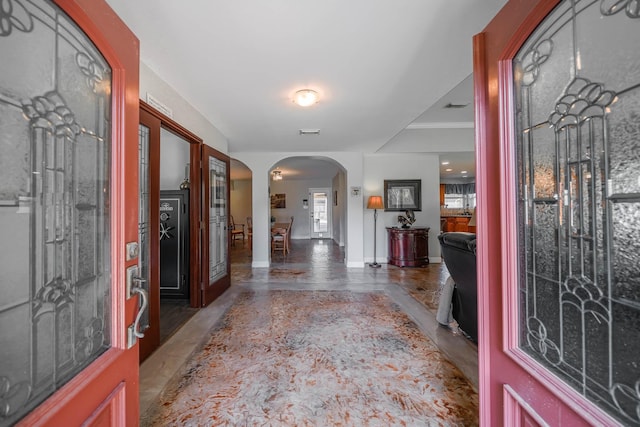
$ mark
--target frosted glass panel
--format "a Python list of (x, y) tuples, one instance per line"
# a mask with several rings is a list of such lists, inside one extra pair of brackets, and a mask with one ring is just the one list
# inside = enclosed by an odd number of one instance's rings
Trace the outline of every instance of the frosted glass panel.
[(327, 213), (328, 205), (328, 197), (327, 193), (321, 192), (315, 192), (312, 194), (313, 200), (313, 233), (328, 233), (328, 217)]
[(227, 274), (227, 261), (228, 219), (226, 215), (227, 210), (226, 206), (227, 202), (226, 197), (227, 193), (226, 184), (226, 163), (213, 157), (209, 157), (209, 264), (209, 286)]
[(520, 254), (520, 347), (566, 383), (625, 425), (640, 425), (640, 303), (640, 57), (637, 46), (640, 34), (638, 6), (636, 1), (574, 1), (562, 1), (524, 44), (514, 61), (517, 166)]
[(12, 425), (73, 377), (110, 347), (111, 272), (110, 267), (110, 116), (111, 68), (92, 43), (55, 5), (45, 0), (3, 2), (0, 32), (0, 94), (0, 233), (1, 237), (0, 281), (0, 426)]

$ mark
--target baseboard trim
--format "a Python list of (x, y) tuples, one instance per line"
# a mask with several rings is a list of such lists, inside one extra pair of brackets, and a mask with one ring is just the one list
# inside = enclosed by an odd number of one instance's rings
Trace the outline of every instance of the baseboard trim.
[(266, 268), (270, 267), (270, 263), (267, 261), (252, 261), (252, 265), (251, 263), (252, 268)]
[(361, 262), (347, 262), (346, 265), (349, 268), (363, 268), (365, 267), (365, 263)]
[(442, 257), (429, 257), (429, 262), (432, 263), (442, 263)]

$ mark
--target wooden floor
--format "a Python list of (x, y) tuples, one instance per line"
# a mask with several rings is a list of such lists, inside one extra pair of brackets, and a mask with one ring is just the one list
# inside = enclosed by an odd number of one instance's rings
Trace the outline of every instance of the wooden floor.
[(196, 308), (190, 307), (189, 300), (183, 299), (161, 299), (160, 304), (160, 344), (164, 343), (169, 338), (195, 314), (200, 309)]

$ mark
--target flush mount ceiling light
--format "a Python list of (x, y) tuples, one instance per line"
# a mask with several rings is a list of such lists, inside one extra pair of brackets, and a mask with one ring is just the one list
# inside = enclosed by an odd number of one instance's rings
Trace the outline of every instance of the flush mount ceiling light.
[(309, 89), (305, 89), (295, 92), (293, 99), (293, 102), (303, 107), (307, 107), (312, 105), (318, 102), (319, 96), (317, 92), (313, 90)]
[(282, 175), (280, 170), (274, 170), (272, 173), (272, 180), (274, 181), (278, 181), (283, 179)]

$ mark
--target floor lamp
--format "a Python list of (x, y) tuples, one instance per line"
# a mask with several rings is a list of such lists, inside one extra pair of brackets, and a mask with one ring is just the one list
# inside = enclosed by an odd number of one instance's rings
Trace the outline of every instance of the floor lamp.
[(380, 268), (382, 264), (378, 264), (376, 260), (376, 250), (377, 220), (377, 209), (384, 209), (383, 201), (381, 196), (370, 196), (367, 205), (367, 209), (374, 209), (374, 262), (369, 264), (370, 267), (375, 268)]

